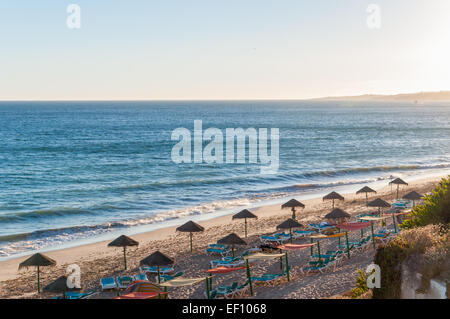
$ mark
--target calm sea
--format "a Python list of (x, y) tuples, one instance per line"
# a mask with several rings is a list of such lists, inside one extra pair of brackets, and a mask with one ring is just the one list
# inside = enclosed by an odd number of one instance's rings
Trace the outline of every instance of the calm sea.
[[(280, 201), (293, 196), (300, 199), (323, 193), (331, 189), (352, 190), (361, 184), (384, 186), (392, 176), (401, 176), (406, 179), (428, 174), (441, 174), (450, 170), (450, 105), (437, 104), (320, 102), (293, 101), (196, 102), (0, 102), (0, 258), (4, 259), (38, 250), (50, 249), (113, 237), (120, 233), (132, 234), (168, 225), (178, 224), (188, 219), (200, 220), (269, 202)], [(280, 168), (276, 175), (261, 175), (259, 164), (174, 164), (171, 159), (171, 151), (176, 142), (171, 140), (171, 132), (181, 126), (193, 131), (194, 120), (202, 120), (204, 129), (214, 127), (224, 131), (228, 128), (280, 128)]]

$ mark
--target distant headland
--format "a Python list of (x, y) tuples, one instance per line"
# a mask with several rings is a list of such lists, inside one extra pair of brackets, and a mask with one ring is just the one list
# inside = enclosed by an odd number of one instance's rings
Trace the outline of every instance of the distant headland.
[(380, 95), (370, 94), (355, 96), (348, 96), (330, 97), (318, 98), (312, 100), (331, 101), (410, 101), (414, 102), (433, 101), (450, 101), (450, 91), (440, 91), (438, 92), (426, 92), (410, 93), (391, 95)]

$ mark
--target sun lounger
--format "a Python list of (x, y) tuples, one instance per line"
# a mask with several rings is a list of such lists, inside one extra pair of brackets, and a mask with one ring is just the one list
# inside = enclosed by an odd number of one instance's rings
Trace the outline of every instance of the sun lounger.
[(122, 289), (126, 289), (134, 280), (133, 281), (133, 277), (129, 276), (118, 276), (117, 278), (116, 276), (117, 284), (118, 288)]
[(208, 248), (215, 248), (224, 249), (228, 249), (229, 247), (228, 245), (218, 244), (210, 244), (209, 243)]
[(311, 231), (295, 230), (292, 233), (293, 238), (296, 239), (303, 238), (307, 236), (315, 234), (317, 232)]
[(248, 279), (243, 285), (239, 285), (236, 281), (230, 286), (220, 286), (216, 289), (217, 291), (217, 296), (225, 298), (225, 299), (237, 297), (242, 297), (248, 289), (248, 283), (249, 285)]
[(212, 255), (216, 254), (218, 255), (225, 256), (229, 254), (230, 253), (230, 249), (224, 248), (212, 248), (210, 247), (205, 250), (208, 255)]
[(282, 233), (277, 233), (279, 234), (269, 235), (262, 235), (260, 238), (260, 240), (264, 243), (268, 243), (266, 244), (273, 243), (281, 244), (284, 242), (290, 240), (290, 235)]
[(98, 292), (91, 292), (87, 293), (81, 292), (66, 292), (65, 295), (65, 299), (87, 299), (91, 296), (97, 293)]
[(100, 279), (100, 283), (102, 291), (105, 290), (113, 289), (117, 289), (118, 287), (116, 282), (114, 278), (115, 277), (106, 277)]
[[(166, 274), (160, 275), (160, 278), (161, 282), (169, 281), (177, 277), (179, 277), (183, 275), (183, 272), (181, 271), (177, 273), (172, 276), (173, 275), (168, 275)], [(158, 281), (158, 277), (157, 276), (155, 277), (156, 281)]]
[(284, 273), (280, 274), (265, 274), (261, 276), (255, 277), (251, 277), (251, 280), (255, 283), (261, 283), (269, 285), (273, 285), (275, 281), (285, 275), (284, 274)]
[[(158, 273), (158, 271), (157, 267), (154, 267), (142, 266), (138, 269), (140, 269), (140, 273)], [(159, 273), (162, 274), (169, 274), (174, 272), (175, 271), (173, 267), (163, 267), (159, 268)]]
[(141, 273), (137, 275), (134, 275), (133, 277), (134, 281), (143, 280), (147, 281), (148, 279), (146, 274), (145, 273)]

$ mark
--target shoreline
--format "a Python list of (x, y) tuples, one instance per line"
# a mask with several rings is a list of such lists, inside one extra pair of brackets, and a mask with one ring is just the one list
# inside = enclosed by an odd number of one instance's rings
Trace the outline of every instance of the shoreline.
[[(398, 176), (393, 175), (381, 177), (370, 176), (358, 181), (347, 180), (343, 182), (337, 182), (325, 183), (319, 182), (312, 184), (301, 184), (285, 187), (289, 188), (298, 187), (298, 191), (291, 191), (286, 193), (274, 194), (269, 195), (263, 198), (250, 199), (244, 197), (219, 201), (221, 208), (216, 210), (198, 214), (184, 214), (185, 210), (206, 206), (211, 206), (215, 202), (209, 202), (195, 206), (175, 209), (166, 211), (161, 213), (163, 215), (171, 214), (178, 211), (182, 212), (181, 216), (166, 219), (162, 215), (163, 221), (146, 223), (125, 227), (112, 227), (108, 230), (95, 235), (66, 240), (57, 239), (56, 235), (52, 235), (57, 243), (51, 244), (44, 243), (47, 239), (43, 238), (24, 239), (20, 245), (25, 245), (22, 251), (8, 255), (4, 255), (0, 257), (0, 263), (29, 256), (36, 252), (48, 253), (56, 251), (75, 248), (81, 246), (87, 246), (98, 243), (110, 241), (122, 234), (129, 236), (137, 236), (167, 228), (175, 228), (189, 220), (201, 223), (231, 215), (243, 209), (257, 210), (262, 207), (279, 205), (292, 198), (296, 198), (303, 202), (312, 199), (316, 199), (332, 191), (336, 191), (342, 194), (352, 194), (355, 189), (368, 186), (374, 189), (379, 189), (384, 187), (390, 180)], [(444, 176), (450, 175), (450, 168), (444, 168), (438, 169), (434, 168), (430, 170), (420, 170), (412, 174), (409, 172), (399, 172), (400, 176), (411, 183), (423, 180), (432, 179), (438, 179)], [(97, 226), (94, 225), (70, 226), (74, 228), (83, 227), (87, 227), (92, 228)], [(158, 219), (159, 213), (149, 218)], [(304, 189), (303, 185), (309, 185), (314, 187)], [(43, 244), (35, 245), (34, 243), (39, 243), (41, 240), (45, 240)], [(28, 243), (32, 243), (31, 249), (27, 249)]]
[[(45, 254), (58, 262), (55, 267), (43, 270), (43, 278), (54, 275), (54, 268), (58, 269), (59, 273), (64, 273), (65, 267), (75, 262), (85, 269), (90, 264), (98, 265), (100, 260), (115, 259), (119, 265), (122, 255), (121, 250), (107, 247), (108, 240), (84, 245), (45, 252)], [(140, 243), (136, 250), (130, 249), (131, 268), (137, 265), (137, 260), (132, 255), (138, 255), (140, 259), (146, 256), (146, 251), (152, 252), (159, 249), (171, 256), (176, 258), (188, 255), (188, 247), (187, 236), (183, 233), (176, 233), (175, 228), (180, 225), (167, 227), (131, 236)], [(231, 214), (221, 216), (199, 222), (205, 228), (205, 232), (198, 234), (194, 234), (194, 252), (202, 254), (206, 245), (213, 242), (231, 232), (235, 232), (241, 236), (243, 232), (243, 224), (238, 221), (231, 222)], [(284, 219), (290, 215), (290, 210), (282, 210), (279, 204), (261, 206), (252, 211), (258, 216), (258, 220), (249, 222), (249, 237), (254, 237), (261, 234), (275, 231), (276, 221)], [(304, 225), (309, 222), (321, 220), (324, 214), (331, 209), (331, 203), (323, 202), (321, 197), (303, 200), (306, 208), (297, 212), (299, 221)], [(0, 261), (0, 286), (12, 280), (35, 275), (33, 269), (18, 272), (18, 264), (30, 255), (10, 259), (5, 261)], [(446, 174), (439, 177), (430, 177), (412, 181), (405, 188), (401, 188), (401, 194), (414, 190), (419, 191), (430, 191)], [(354, 193), (341, 193), (345, 198), (344, 202), (335, 204), (336, 206), (345, 209), (352, 215), (356, 214), (359, 209), (354, 209), (356, 205), (361, 204), (365, 201), (365, 196), (358, 195)], [(389, 185), (377, 190), (377, 194), (370, 195), (368, 199), (379, 197), (395, 197), (395, 190), (392, 194)], [(112, 267), (116, 262), (106, 266)], [(99, 279), (101, 274), (97, 273)]]

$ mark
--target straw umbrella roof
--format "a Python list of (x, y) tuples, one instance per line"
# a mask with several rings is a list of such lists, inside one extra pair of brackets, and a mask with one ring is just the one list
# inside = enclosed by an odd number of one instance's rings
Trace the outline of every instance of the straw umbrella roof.
[(285, 229), (296, 228), (303, 227), (303, 225), (291, 218), (289, 218), (275, 228), (280, 229)]
[(305, 206), (304, 204), (300, 202), (295, 199), (292, 199), (287, 202), (281, 205), (282, 209), (287, 208), (293, 208), (298, 207), (305, 208)]
[(67, 278), (66, 276), (62, 276), (57, 279), (45, 287), (43, 289), (44, 292), (61, 293), (63, 293), (67, 291), (78, 291), (82, 289), (80, 288), (69, 288), (67, 285)]
[(391, 184), (404, 185), (408, 185), (408, 183), (407, 183), (401, 179), (399, 178), (397, 178), (392, 181), (388, 183)]
[(35, 266), (51, 266), (56, 265), (56, 261), (46, 256), (39, 253), (36, 253), (26, 260), (19, 264), (19, 269), (26, 267)]
[(218, 244), (233, 245), (247, 245), (247, 243), (237, 235), (234, 233), (232, 233), (217, 241)]
[(356, 194), (365, 193), (376, 193), (376, 191), (371, 188), (367, 186), (364, 186), (364, 187), (357, 191)]
[(174, 264), (174, 260), (161, 253), (160, 251), (157, 251), (140, 261), (141, 266), (142, 265), (153, 266), (167, 266), (172, 265)]
[(333, 191), (333, 192), (330, 193), (323, 197), (323, 200), (331, 200), (335, 199), (340, 200), (344, 200), (344, 197), (339, 194), (338, 193)]
[(176, 228), (176, 231), (185, 232), (191, 232), (189, 233), (196, 232), (200, 232), (204, 231), (204, 227), (203, 227), (196, 223), (192, 221), (189, 221), (184, 224)]
[(381, 208), (386, 207), (386, 208), (391, 207), (391, 205), (385, 201), (379, 198), (376, 199), (372, 201), (367, 204), (370, 207), (377, 207)]
[(420, 200), (422, 197), (423, 196), (415, 191), (413, 191), (403, 196), (403, 199), (414, 200)]
[(351, 215), (339, 208), (336, 208), (331, 211), (331, 212), (326, 215), (325, 216), (326, 219), (333, 219), (350, 218), (351, 216)]
[(123, 235), (120, 236), (108, 244), (109, 247), (120, 247), (133, 246), (137, 246), (139, 243), (136, 241), (127, 236)]
[(252, 218), (256, 218), (258, 217), (249, 211), (250, 210), (245, 209), (240, 212), (232, 216), (232, 219), (239, 219)]

